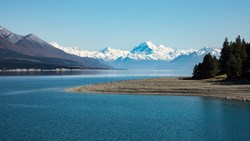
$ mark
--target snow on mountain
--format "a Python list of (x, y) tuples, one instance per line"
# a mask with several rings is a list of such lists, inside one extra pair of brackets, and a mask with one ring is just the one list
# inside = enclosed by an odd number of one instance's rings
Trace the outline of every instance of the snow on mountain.
[(158, 69), (170, 69), (183, 70), (187, 70), (191, 72), (196, 64), (201, 63), (205, 55), (209, 53), (217, 58), (221, 57), (220, 56), (221, 49), (219, 48), (209, 47), (205, 47), (199, 50), (196, 50), (189, 54), (184, 54), (177, 57), (168, 63), (167, 63), (163, 65), (160, 64), (158, 67)]
[(108, 47), (104, 48), (103, 50), (101, 50), (97, 53), (94, 55), (99, 59), (101, 59), (105, 61), (114, 61), (118, 58), (120, 57), (124, 57), (128, 55), (129, 53), (129, 51), (126, 51), (112, 48)]
[(81, 50), (77, 47), (64, 47), (55, 42), (51, 42), (50, 44), (55, 47), (64, 51), (71, 54), (77, 55), (83, 57), (89, 57), (98, 59), (106, 61), (114, 61), (118, 59), (119, 57), (119, 60), (129, 59), (136, 60), (153, 60), (158, 61), (156, 60), (165, 61), (170, 61), (177, 57), (181, 55), (185, 55), (189, 54), (194, 51), (192, 49), (188, 50), (184, 50), (174, 49), (160, 45), (156, 45), (151, 41), (146, 41), (137, 46), (130, 51), (131, 52), (107, 47), (99, 51), (93, 51)]
[(23, 38), (25, 36), (23, 36), (13, 33), (5, 28), (1, 26), (0, 27), (0, 37), (7, 39), (8, 41), (14, 44)]
[(24, 36), (12, 33), (6, 37), (7, 40), (14, 44), (18, 42), (19, 41), (24, 38)]
[(77, 47), (64, 47), (55, 42), (49, 43), (53, 46), (64, 51), (65, 52), (83, 57), (88, 57), (97, 59), (115, 68), (132, 69), (176, 69), (188, 69), (192, 70), (193, 66), (198, 63), (202, 61), (203, 57), (207, 54), (212, 53), (210, 54), (219, 58), (221, 50), (220, 48), (206, 47), (199, 50), (195, 50), (191, 49), (187, 50), (174, 49), (163, 45), (156, 45), (151, 41), (146, 41), (133, 48), (130, 52), (128, 51), (120, 50), (108, 47), (105, 48), (99, 51), (93, 51), (81, 50)]
[(57, 43), (55, 42), (51, 42), (50, 44), (55, 47), (64, 51), (65, 52), (76, 55), (83, 57), (88, 57), (102, 60), (107, 61), (114, 61), (118, 58), (121, 57), (125, 57), (129, 52), (130, 51), (118, 50), (120, 49), (115, 49), (108, 47), (104, 48), (103, 50), (97, 51), (92, 51), (82, 50), (77, 47), (65, 47), (61, 46)]
[(97, 58), (95, 57), (94, 57), (96, 52), (89, 51), (85, 50), (80, 50), (77, 46), (75, 47), (64, 47), (55, 42), (51, 42), (50, 45), (51, 45), (61, 50), (62, 50), (67, 53), (75, 55), (82, 57)]
[(195, 64), (200, 62), (202, 61), (204, 56), (209, 53), (213, 56), (214, 56), (218, 59), (219, 59), (221, 50), (220, 48), (210, 47), (205, 47), (201, 49), (193, 52), (188, 55), (181, 55), (176, 58), (170, 62), (173, 63), (184, 63), (186, 62), (195, 63)]
[(47, 42), (46, 42), (35, 35), (35, 34), (32, 33), (27, 35), (22, 39), (25, 40), (23, 39), (28, 40), (32, 42), (35, 42), (41, 44), (47, 44)]
[(153, 49), (154, 49), (158, 48), (150, 41), (146, 41), (140, 44), (140, 45), (132, 49), (131, 53), (134, 54), (141, 54), (148, 55), (153, 53)]
[(213, 56), (214, 56), (218, 59), (220, 57), (221, 49), (219, 48), (209, 47), (205, 47), (197, 51), (195, 51), (191, 54), (199, 56), (204, 56), (209, 53)]
[[(23, 37), (20, 35), (21, 37), (18, 38), (22, 38), (20, 40), (13, 44), (21, 46), (27, 46), (25, 47), (29, 46), (31, 48), (29, 49), (34, 49), (34, 47), (43, 46), (41, 47), (50, 46), (51, 49), (51, 45), (50, 45), (46, 42), (38, 37), (34, 34), (30, 33), (32, 34), (29, 34)], [(18, 34), (17, 36), (19, 36)]]
[(13, 33), (1, 26), (0, 27), (0, 37), (4, 37), (5, 38), (9, 35)]
[(163, 45), (156, 45), (151, 41), (145, 41), (138, 46), (133, 49), (127, 57), (131, 59), (138, 60), (157, 60), (166, 61), (170, 61), (179, 56), (180, 55), (186, 54), (190, 54), (193, 50), (192, 49), (188, 50), (182, 50), (170, 48)]
[(54, 47), (46, 42), (35, 35), (31, 34), (24, 36), (19, 35), (11, 32), (4, 28), (5, 27), (0, 27), (0, 42), (1, 56), (0, 61), (5, 63), (1, 63), (0, 69), (15, 69), (19, 68), (28, 69), (32, 68), (39, 69), (55, 69), (59, 68), (80, 69), (112, 69), (112, 67), (106, 65), (92, 58), (84, 58), (66, 53), (63, 51)]

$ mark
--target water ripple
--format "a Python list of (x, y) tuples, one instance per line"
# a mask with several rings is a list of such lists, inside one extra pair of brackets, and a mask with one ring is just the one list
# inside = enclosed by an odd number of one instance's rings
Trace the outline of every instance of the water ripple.
[(40, 89), (26, 90), (17, 91), (9, 92), (1, 94), (0, 95), (15, 95), (24, 94), (37, 92), (46, 91), (58, 91), (64, 88), (59, 87), (61, 88), (57, 87), (55, 88), (44, 88)]

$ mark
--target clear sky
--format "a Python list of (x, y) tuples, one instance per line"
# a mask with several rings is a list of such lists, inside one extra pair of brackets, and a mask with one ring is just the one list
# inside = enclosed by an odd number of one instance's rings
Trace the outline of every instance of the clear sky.
[(16, 33), (23, 34), (33, 33), (48, 42), (55, 41), (65, 46), (78, 46), (82, 49), (95, 50), (99, 50), (108, 46), (115, 48), (130, 50), (141, 42), (149, 39), (157, 44), (162, 44), (173, 48), (186, 49), (191, 48), (198, 49), (208, 45), (217, 47), (221, 47), (225, 37), (234, 40), (237, 35), (240, 35), (250, 42), (250, 0), (0, 0), (0, 25)]

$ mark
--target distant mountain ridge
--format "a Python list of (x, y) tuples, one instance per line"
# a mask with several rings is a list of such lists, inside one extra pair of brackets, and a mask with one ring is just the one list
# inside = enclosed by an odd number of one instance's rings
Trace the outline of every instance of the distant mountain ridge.
[(51, 42), (50, 44), (55, 47), (68, 53), (83, 57), (88, 57), (92, 58), (99, 59), (106, 61), (114, 61), (118, 58), (122, 56), (126, 57), (125, 56), (129, 53), (129, 51), (125, 51), (117, 49), (112, 49), (114, 48), (107, 47), (99, 51), (93, 51), (81, 50), (77, 48), (79, 47), (64, 47), (55, 42)]
[(189, 69), (189, 70), (193, 68), (195, 64), (201, 62), (203, 58), (206, 54), (210, 53), (218, 58), (219, 58), (221, 49), (213, 47), (205, 47), (199, 50), (190, 49), (186, 50), (175, 49), (161, 45), (156, 45), (151, 41), (146, 41), (141, 43), (130, 51), (121, 50), (108, 47), (100, 51), (93, 51), (81, 50), (75, 47), (64, 47), (55, 42), (53, 42), (50, 44), (68, 53), (84, 57), (91, 57), (99, 60), (100, 61), (112, 66), (116, 68), (131, 69)]
[(0, 56), (0, 70), (15, 69), (55, 69), (59, 68), (78, 69), (112, 69), (107, 65), (103, 64), (95, 59), (86, 57), (80, 57), (75, 55), (69, 54), (51, 45), (33, 34), (29, 34), (25, 36), (20, 35), (13, 33), (1, 26), (0, 29), (0, 47), (1, 51)]
[(143, 42), (129, 51), (116, 49), (115, 48), (107, 47), (99, 51), (94, 51), (82, 50), (76, 47), (64, 47), (55, 42), (48, 43), (33, 34), (29, 34), (25, 36), (16, 34), (0, 26), (0, 70), (23, 68), (28, 69), (34, 68), (37, 69), (54, 69), (58, 68), (81, 69), (111, 69), (115, 68), (122, 69), (145, 69), (150, 70), (154, 69), (183, 70), (192, 70), (195, 64), (201, 62), (204, 56), (209, 53), (219, 58), (221, 50), (220, 48), (209, 47), (205, 47), (199, 50), (187, 49), (189, 50), (183, 50), (167, 47), (161, 44), (157, 45), (150, 41)]
[(107, 47), (99, 51), (91, 51), (78, 49), (77, 47), (64, 47), (55, 42), (49, 43), (52, 45), (57, 48), (69, 53), (72, 54), (84, 57), (90, 57), (107, 61), (114, 61), (118, 59), (123, 58), (125, 59), (127, 57), (131, 59), (138, 60), (161, 60), (170, 61), (176, 57), (180, 55), (185, 55), (190, 53), (194, 51), (193, 49), (185, 50), (174, 49), (160, 45), (156, 45), (151, 41), (145, 41), (140, 44), (140, 45), (135, 47), (130, 51), (121, 50), (109, 47)]

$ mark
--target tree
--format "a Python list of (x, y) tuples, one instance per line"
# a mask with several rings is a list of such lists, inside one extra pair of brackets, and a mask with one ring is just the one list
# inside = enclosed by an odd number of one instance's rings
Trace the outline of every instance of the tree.
[(237, 60), (235, 56), (231, 54), (230, 57), (230, 61), (229, 59), (230, 64), (229, 65), (230, 69), (229, 67), (229, 72), (227, 74), (228, 79), (235, 79), (239, 77), (239, 69), (240, 71), (239, 62), (238, 64)]
[(239, 36), (237, 37), (233, 43), (231, 40), (230, 44), (227, 38), (225, 38), (225, 39), (219, 60), (209, 54), (204, 57), (203, 62), (195, 66), (193, 72), (193, 78), (200, 79), (210, 78), (214, 77), (217, 73), (222, 74), (227, 74), (227, 78), (230, 79), (236, 79), (245, 78), (250, 79), (250, 43), (244, 42), (246, 41)]
[(205, 69), (204, 78), (212, 78), (216, 76), (217, 74), (218, 66), (217, 59), (214, 57), (209, 53), (210, 54), (205, 55), (204, 59), (202, 64)]
[(243, 61), (242, 74), (242, 78), (245, 78), (250, 79), (250, 43), (246, 43), (245, 48), (246, 58), (244, 62)]
[(215, 77), (217, 73), (218, 67), (218, 60), (209, 53), (210, 54), (205, 55), (205, 56), (202, 63), (200, 63), (194, 67), (193, 74), (193, 78), (196, 79), (206, 79)]
[(232, 52), (229, 56), (230, 56), (229, 59), (229, 70), (230, 70), (227, 74), (229, 79), (234, 79), (239, 78), (240, 74), (241, 76), (242, 64), (242, 59), (240, 55), (241, 42), (240, 37), (237, 37), (235, 42), (231, 44)]
[(225, 74), (229, 73), (230, 68), (229, 65), (230, 64), (229, 61), (230, 55), (232, 51), (231, 52), (231, 48), (228, 41), (228, 38), (225, 38), (225, 40), (223, 44), (223, 47), (221, 53), (220, 59), (219, 60), (220, 68), (219, 72), (220, 70), (220, 74)]
[(193, 69), (193, 74), (192, 72), (193, 78), (198, 78), (199, 73), (197, 72), (199, 71), (198, 68), (199, 63), (198, 65), (196, 64)]
[(234, 79), (242, 77), (247, 68), (247, 57), (246, 48), (247, 44), (244, 39), (242, 41), (240, 36), (238, 36), (237, 38), (236, 36), (235, 42), (230, 42), (229, 44), (227, 37), (225, 40), (223, 44), (223, 49), (222, 47), (221, 55), (219, 61), (220, 70), (220, 74), (227, 74), (229, 80), (230, 79)]
[(243, 62), (247, 60), (247, 55), (248, 57), (247, 52), (247, 48), (246, 50), (247, 44), (243, 38), (242, 43), (240, 53), (241, 58)]
[(197, 66), (196, 64), (193, 70), (193, 78), (196, 79), (202, 79), (204, 69), (202, 63), (199, 63)]

